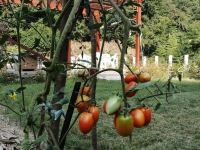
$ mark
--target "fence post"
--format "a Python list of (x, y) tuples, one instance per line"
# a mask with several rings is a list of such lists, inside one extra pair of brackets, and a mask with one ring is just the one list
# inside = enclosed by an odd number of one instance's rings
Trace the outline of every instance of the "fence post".
[(142, 61), (142, 65), (145, 66), (146, 66), (147, 61), (147, 57), (145, 56), (143, 56)]
[(189, 55), (184, 55), (184, 69), (187, 69), (189, 64)]
[(159, 57), (157, 56), (155, 56), (155, 65), (158, 66), (159, 64)]
[(136, 57), (134, 55), (132, 59), (133, 66), (137, 65), (136, 64)]
[(172, 67), (173, 61), (173, 56), (171, 55), (169, 55), (168, 62), (169, 67)]
[(37, 68), (38, 70), (42, 68), (42, 61), (38, 56), (37, 58)]

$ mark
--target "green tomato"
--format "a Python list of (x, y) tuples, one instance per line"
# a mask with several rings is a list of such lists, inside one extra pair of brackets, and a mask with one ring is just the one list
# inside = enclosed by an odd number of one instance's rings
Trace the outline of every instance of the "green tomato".
[(109, 98), (106, 105), (106, 113), (110, 115), (115, 113), (115, 112), (119, 110), (120, 106), (121, 106), (122, 100), (119, 96), (113, 96)]
[(125, 115), (123, 114), (119, 114), (116, 118), (115, 123), (115, 127), (117, 131), (118, 134), (124, 137), (129, 136), (132, 134), (133, 128), (133, 120), (130, 114)]

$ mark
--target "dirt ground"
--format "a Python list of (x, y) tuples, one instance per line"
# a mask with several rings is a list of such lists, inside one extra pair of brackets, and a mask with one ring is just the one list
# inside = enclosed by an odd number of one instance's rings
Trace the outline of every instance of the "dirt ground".
[[(14, 121), (10, 119), (9, 118), (9, 117), (4, 114), (3, 115), (1, 110), (0, 119), (0, 150), (20, 150), (22, 149), (21, 144), (24, 136), (23, 129)], [(0, 109), (3, 110), (2, 106)]]

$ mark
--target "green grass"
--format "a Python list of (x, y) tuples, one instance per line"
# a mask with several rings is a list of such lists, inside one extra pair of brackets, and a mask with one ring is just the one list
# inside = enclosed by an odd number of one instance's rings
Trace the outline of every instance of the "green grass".
[[(113, 116), (109, 116), (103, 113), (100, 114), (100, 119), (97, 125), (98, 145), (100, 150), (163, 150), (186, 149), (193, 150), (200, 149), (200, 116), (199, 112), (200, 108), (200, 81), (193, 81), (184, 81), (180, 84), (178, 81), (174, 81), (181, 89), (182, 92), (173, 96), (174, 97), (169, 98), (169, 103), (166, 102), (163, 96), (158, 98), (162, 104), (161, 107), (157, 111), (153, 111), (153, 115), (152, 122), (147, 126), (139, 129), (135, 128), (132, 135), (132, 141), (129, 141), (129, 138), (124, 138), (118, 135), (115, 130), (113, 123)], [(91, 134), (85, 135), (81, 134), (76, 123), (72, 129), (67, 137), (66, 144), (66, 149), (75, 150), (87, 150), (92, 149), (91, 138)], [(101, 108), (103, 100), (116, 93), (120, 91), (121, 86), (119, 81), (108, 81), (102, 80), (98, 82), (97, 89), (97, 98), (98, 104)], [(30, 84), (24, 85), (27, 87), (26, 92), (26, 103), (30, 102), (30, 99), (35, 96), (43, 89), (43, 84)], [(70, 97), (73, 86), (73, 80), (67, 81), (67, 86), (65, 90), (68, 97)], [(11, 85), (0, 85), (0, 91), (11, 87), (16, 88), (20, 85), (13, 84)], [(150, 105), (155, 106), (155, 102), (152, 98), (151, 100), (147, 100)], [(144, 96), (148, 94), (144, 91), (139, 94)], [(131, 105), (135, 104), (131, 98), (130, 101)], [(78, 112), (75, 111), (74, 118)]]

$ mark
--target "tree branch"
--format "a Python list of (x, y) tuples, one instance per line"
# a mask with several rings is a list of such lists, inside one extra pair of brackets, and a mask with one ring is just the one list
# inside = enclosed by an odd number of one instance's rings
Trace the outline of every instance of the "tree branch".
[(64, 29), (62, 33), (59, 42), (58, 40), (58, 45), (56, 47), (55, 55), (53, 59), (52, 58), (52, 63), (50, 67), (46, 69), (49, 70), (53, 70), (53, 68), (58, 61), (59, 61), (59, 57), (64, 44), (65, 44), (68, 34), (70, 31), (73, 25), (73, 23), (76, 18), (76, 13), (78, 12), (81, 1), (79, 0), (75, 0), (74, 3), (74, 5), (71, 12), (70, 13), (69, 17), (64, 27)]

